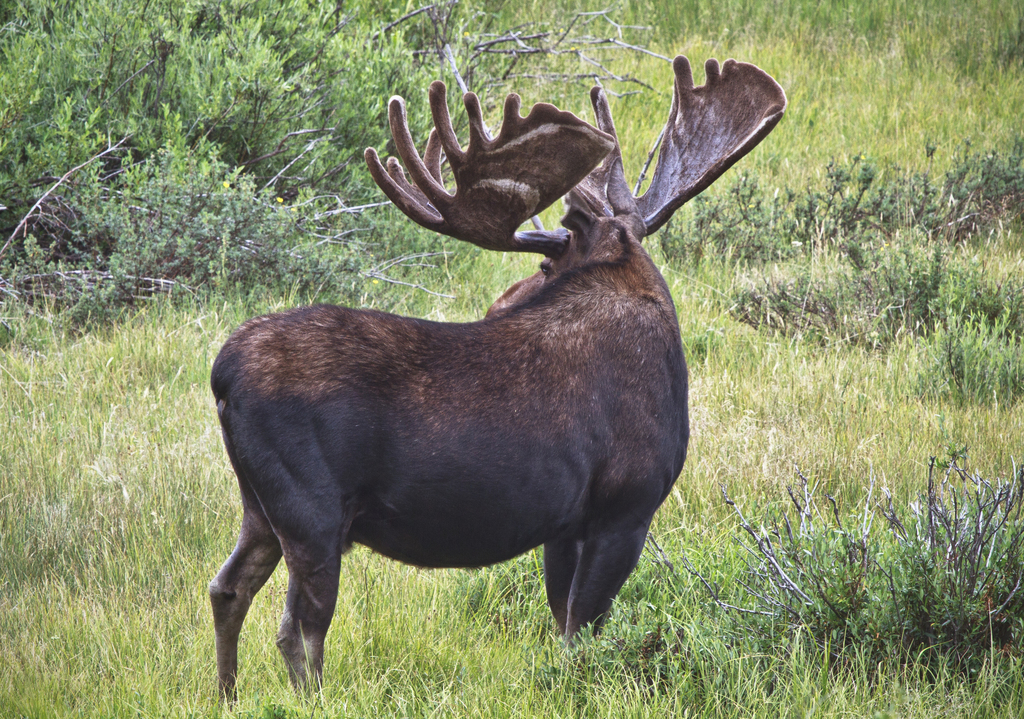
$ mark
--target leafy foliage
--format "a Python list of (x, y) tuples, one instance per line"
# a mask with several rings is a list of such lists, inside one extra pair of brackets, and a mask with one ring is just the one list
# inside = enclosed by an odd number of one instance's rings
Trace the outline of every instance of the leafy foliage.
[[(695, 567), (684, 554), (667, 553), (650, 537), (645, 557), (618, 598), (601, 636), (583, 640), (572, 663), (549, 664), (544, 671), (548, 681), (587, 664), (596, 675), (619, 681), (624, 677), (653, 691), (685, 687), (698, 692), (705, 679), (692, 651), (703, 640), (701, 624), (710, 620), (718, 639), (742, 654), (777, 658), (802, 652), (823, 653), (832, 671), (898, 665), (927, 667), (936, 677), (951, 672), (977, 677), (983, 666), (1005, 660), (1011, 669), (1024, 653), (1024, 470), (1016, 466), (1012, 478), (992, 482), (966, 469), (966, 450), (950, 446), (945, 460), (930, 460), (927, 490), (900, 512), (887, 491), (883, 502), (873, 502), (873, 481), (861, 505), (848, 512), (829, 494), (823, 510), (816, 486), (800, 473), (801, 485), (790, 489), (791, 512), (768, 505), (753, 524), (727, 494), (726, 500), (737, 516), (736, 554), (724, 552)], [(694, 591), (712, 599), (711, 617), (696, 618), (689, 615)], [(710, 582), (705, 576), (722, 576), (724, 584)]]
[(309, 4), (303, 0), (181, 3), (152, 0), (143, 8), (120, 0), (93, 2), (43, 2), (20, 5), (0, 44), (7, 68), (2, 76), (13, 85), (0, 91), (8, 130), (0, 154), (0, 184), (6, 197), (30, 196), (37, 178), (53, 177), (93, 156), (111, 138), (128, 137), (136, 157), (145, 157), (167, 145), (191, 147), (204, 140), (215, 143), (225, 163), (245, 168), (263, 182), (273, 179), (280, 193), (298, 186), (321, 188), (352, 165), (367, 144), (381, 144), (386, 138), (386, 97), (364, 91), (365, 86), (384, 87), (414, 98), (421, 85), (419, 73), (412, 67), (399, 35), (389, 35), (368, 46), (366, 27), (376, 19), (372, 12), (345, 13), (342, 5)]
[(733, 316), (747, 324), (789, 334), (803, 333), (829, 340), (850, 341), (871, 347), (885, 346), (902, 334), (922, 335), (944, 325), (955, 315), (976, 316), (990, 323), (998, 323), (1004, 333), (1024, 331), (1024, 282), (1011, 278), (999, 282), (991, 277), (976, 263), (962, 261), (941, 245), (923, 246), (909, 242), (895, 246), (884, 244), (861, 254), (861, 268), (844, 262), (826, 271), (803, 263), (787, 276), (781, 273), (752, 281), (734, 295)]
[(1019, 223), (1024, 202), (1024, 139), (1018, 139), (1007, 153), (973, 153), (967, 144), (939, 186), (928, 172), (902, 173), (895, 169), (883, 173), (861, 156), (846, 167), (831, 162), (825, 172), (826, 189), (785, 190), (768, 197), (753, 176), (741, 176), (725, 193), (697, 203), (691, 218), (662, 238), (666, 253), (675, 258), (729, 255), (758, 269), (770, 261), (789, 261), (747, 282), (733, 296), (732, 316), (753, 327), (883, 348), (901, 335), (924, 335), (946, 326), (954, 316), (978, 318), (1006, 337), (1024, 332), (1024, 282), (1017, 277), (996, 280), (976, 261), (955, 250), (1000, 223)]
[(1018, 331), (1008, 331), (1006, 315), (991, 321), (983, 316), (968, 316), (952, 315), (948, 323), (923, 343), (924, 365), (918, 378), (921, 394), (949, 397), (960, 403), (969, 402), (983, 403), (992, 401), (1011, 404), (1024, 395), (1024, 344)]
[(800, 491), (790, 491), (796, 518), (784, 512), (771, 513), (759, 527), (750, 524), (736, 507), (748, 557), (748, 574), (743, 584), (752, 607), (742, 608), (725, 604), (713, 590), (715, 601), (734, 612), (737, 630), (776, 648), (806, 639), (828, 654), (834, 664), (844, 665), (865, 654), (870, 666), (882, 661), (918, 661), (934, 667), (945, 666), (974, 676), (986, 661), (1021, 655), (1024, 645), (1024, 509), (1024, 469), (1018, 468), (1011, 479), (991, 482), (965, 468), (966, 452), (952, 447), (947, 460), (930, 462), (927, 492), (909, 505), (909, 517), (896, 511), (891, 497), (878, 509), (890, 531), (873, 530), (872, 491), (851, 522), (834, 499), (826, 494), (831, 510), (822, 512), (805, 477)]
[[(380, 235), (391, 228), (388, 212), (367, 214), (353, 227), (359, 209), (379, 204), (380, 196), (363, 165), (364, 148), (388, 146), (387, 98), (395, 93), (406, 98), (412, 136), (425, 137), (428, 127), (424, 88), (453, 57), (470, 83), (483, 90), (526, 78), (562, 88), (567, 80), (637, 83), (634, 77), (610, 74), (601, 59), (630, 47), (594, 39), (588, 32), (622, 30), (602, 12), (576, 14), (564, 28), (543, 22), (496, 33), (497, 13), (463, 7), (453, 0), (412, 10), (397, 2), (354, 5), (258, 0), (183, 3), (149, 0), (142, 9), (119, 0), (5, 4), (6, 22), (0, 36), (0, 195), (7, 207), (0, 206), (0, 290), (6, 296), (74, 308), (71, 317), (103, 317), (162, 290), (219, 291), (228, 286), (270, 285), (313, 292), (329, 281), (334, 299), (349, 300), (358, 278), (382, 279), (379, 267), (403, 267), (402, 261), (382, 260), (383, 253), (423, 254), (425, 231), (405, 229), (381, 244)], [(562, 65), (591, 61), (591, 71), (571, 74)], [(539, 77), (530, 73), (547, 62)], [(490, 111), (496, 98), (484, 97)], [(583, 37), (592, 47), (577, 47)]]
[[(667, 256), (675, 259), (700, 258), (706, 255), (725, 255), (753, 263), (787, 259), (822, 249), (837, 249), (857, 271), (869, 271), (874, 251), (908, 236), (925, 242), (964, 243), (1000, 220), (1013, 223), (1024, 215), (1024, 137), (1018, 137), (1006, 152), (973, 152), (969, 142), (965, 142), (939, 184), (929, 171), (908, 173), (895, 166), (883, 172), (865, 155), (857, 155), (847, 166), (832, 160), (825, 169), (822, 187), (775, 190), (769, 198), (754, 174), (740, 174), (725, 193), (697, 196), (692, 217), (663, 232), (662, 244)], [(930, 161), (936, 149), (930, 145), (925, 151)]]
[[(55, 205), (49, 221), (61, 223), (68, 230), (60, 235), (50, 234), (48, 247), (29, 234), (16, 260), (0, 264), (0, 274), (12, 279), (0, 282), (0, 288), (9, 294), (46, 301), (70, 309), (69, 318), (99, 320), (158, 293), (209, 292), (259, 284), (311, 291), (329, 283), (335, 296), (345, 297), (344, 275), (358, 269), (364, 260), (358, 252), (344, 245), (339, 248), (324, 244), (320, 217), (330, 213), (333, 202), (306, 200), (300, 216), (297, 206), (267, 191), (257, 192), (252, 177), (231, 170), (213, 154), (203, 158), (168, 148), (124, 171), (115, 187), (102, 182), (95, 173), (79, 182), (61, 205)], [(348, 219), (331, 218), (327, 230), (339, 233)]]
[[(0, 216), (0, 289), (6, 295), (72, 309), (71, 318), (103, 318), (158, 292), (199, 292), (266, 285), (313, 291), (330, 281), (333, 298), (345, 299), (371, 257), (366, 245), (354, 242), (351, 206), (371, 196), (362, 166), (363, 148), (387, 142), (386, 93), (365, 91), (367, 85), (404, 94), (417, 107), (424, 76), (399, 32), (370, 36), (387, 7), (360, 8), (348, 13), (342, 4), (310, 4), (303, 0), (176, 3), (152, 0), (143, 7), (121, 1), (46, 2), (17, 5), (0, 38), (0, 195), (8, 207)], [(426, 113), (413, 112), (413, 131), (421, 132)], [(373, 231), (374, 217), (364, 217), (362, 230)]]

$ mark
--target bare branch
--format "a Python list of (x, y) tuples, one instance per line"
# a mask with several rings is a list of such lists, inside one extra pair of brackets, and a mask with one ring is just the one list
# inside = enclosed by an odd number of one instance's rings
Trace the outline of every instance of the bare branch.
[(639, 196), (643, 181), (657, 151), (661, 144), (667, 128), (666, 124), (662, 129), (650, 150), (646, 160), (641, 170), (632, 194)]
[(607, 42), (609, 42), (620, 47), (642, 53), (670, 62), (672, 61), (672, 59), (646, 49), (642, 47), (628, 44), (616, 39), (612, 39)]
[(395, 258), (360, 274), (367, 278), (409, 287), (420, 290), (433, 296), (454, 299), (453, 295), (435, 292), (419, 284), (402, 281), (385, 275), (385, 271), (394, 267), (435, 267), (437, 266), (418, 263), (408, 264), (411, 260), (437, 256), (444, 256), (451, 253), (445, 252), (432, 252), (430, 253), (419, 253)]
[(420, 14), (434, 9), (435, 5), (431, 4), (422, 7), (416, 10), (407, 13), (387, 25), (371, 37), (371, 41), (374, 42), (381, 36), (400, 24)]
[(652, 532), (648, 531), (644, 549), (649, 552), (653, 557), (653, 561), (657, 564), (667, 567), (671, 573), (675, 574), (675, 568), (673, 564), (657, 541)]
[(690, 574), (698, 579), (704, 586), (716, 604), (723, 609), (736, 611), (743, 613), (765, 616), (773, 616), (772, 612), (767, 611), (753, 610), (729, 604), (721, 600), (717, 592), (712, 586), (692, 565), (684, 553), (680, 554), (683, 566)]
[[(463, 78), (459, 72), (453, 53), (449, 44), (445, 44), (443, 51), (458, 86), (464, 96), (469, 90)], [(492, 138), (489, 130), (485, 127), (485, 133), (488, 140)]]

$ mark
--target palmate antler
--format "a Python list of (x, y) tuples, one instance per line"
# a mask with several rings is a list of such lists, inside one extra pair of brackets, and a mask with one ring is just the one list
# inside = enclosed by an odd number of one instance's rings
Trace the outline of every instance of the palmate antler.
[[(695, 88), (688, 58), (680, 55), (673, 62), (675, 78), (673, 101), (663, 136), (656, 169), (648, 189), (642, 196), (634, 198), (625, 181), (618, 141), (603, 163), (578, 185), (575, 189), (593, 210), (605, 215), (632, 216), (643, 221), (642, 235), (654, 234), (677, 209), (705, 189), (770, 133), (783, 116), (787, 103), (785, 93), (774, 79), (756, 66), (729, 59), (721, 68), (715, 59), (705, 62), (706, 84)], [(593, 88), (591, 95), (599, 129), (613, 136), (615, 131), (607, 99), (600, 88)]]
[(705, 62), (706, 83), (695, 88), (688, 58), (680, 54), (673, 62), (675, 79), (673, 100), (654, 176), (647, 192), (636, 200), (649, 235), (660, 228), (681, 205), (705, 189), (770, 133), (783, 116), (787, 102), (783, 89), (773, 78), (756, 66), (728, 59), (720, 69), (717, 60), (710, 59)]
[[(536, 104), (526, 118), (519, 117), (520, 98), (512, 93), (505, 100), (503, 125), (496, 139), (487, 138), (478, 98), (472, 92), (463, 96), (470, 122), (470, 142), (465, 152), (459, 145), (448, 113), (445, 84), (438, 81), (430, 85), (429, 96), (434, 125), (421, 160), (409, 131), (403, 98), (395, 96), (389, 102), (390, 127), (399, 153), (414, 183), (408, 181), (397, 158), (389, 158), (386, 171), (373, 147), (365, 150), (365, 159), (376, 182), (397, 207), (417, 223), (432, 230), (494, 250), (536, 252), (555, 257), (563, 253), (569, 236), (564, 232), (515, 232), (525, 220), (547, 208), (588, 175), (615, 145), (613, 138), (569, 113), (545, 103)], [(453, 196), (443, 185), (440, 168), (442, 148), (451, 166), (457, 188)]]

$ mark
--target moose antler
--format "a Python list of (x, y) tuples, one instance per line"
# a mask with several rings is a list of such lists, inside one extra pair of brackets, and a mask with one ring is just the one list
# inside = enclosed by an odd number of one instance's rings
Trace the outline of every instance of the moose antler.
[(681, 205), (705, 189), (738, 160), (753, 149), (783, 117), (787, 102), (783, 89), (773, 78), (756, 66), (728, 59), (721, 68), (714, 58), (705, 62), (706, 84), (695, 88), (688, 58), (681, 55), (673, 60), (675, 79), (673, 101), (650, 188), (636, 201), (650, 235), (660, 228)]
[(614, 138), (615, 145), (603, 162), (571, 191), (597, 215), (616, 216), (635, 224), (635, 234), (639, 238), (656, 232), (681, 205), (704, 190), (732, 165), (756, 146), (779, 122), (787, 105), (784, 91), (768, 74), (753, 65), (727, 60), (720, 69), (717, 60), (709, 59), (705, 64), (707, 83), (694, 88), (690, 66), (686, 56), (677, 56), (673, 63), (675, 78), (674, 96), (655, 172), (647, 192), (637, 199), (633, 196), (624, 177), (621, 154), (607, 98), (601, 87), (592, 88), (591, 97), (598, 128)]
[[(493, 250), (537, 252), (556, 257), (564, 251), (568, 238), (567, 232), (515, 232), (522, 223), (555, 202), (590, 173), (615, 145), (614, 138), (571, 114), (546, 103), (536, 104), (525, 119), (520, 116), (520, 97), (512, 93), (505, 99), (503, 124), (497, 137), (490, 140), (484, 127), (479, 101), (473, 92), (463, 96), (470, 123), (470, 141), (466, 151), (460, 147), (448, 113), (445, 83), (435, 80), (428, 92), (434, 126), (421, 159), (408, 128), (404, 99), (395, 95), (389, 102), (389, 121), (396, 147), (413, 180), (410, 184), (397, 158), (388, 158), (386, 171), (374, 149), (368, 147), (364, 155), (373, 178), (393, 203), (414, 221), (431, 230)], [(455, 195), (448, 193), (441, 179), (440, 162), (442, 149), (447, 157), (457, 184)]]

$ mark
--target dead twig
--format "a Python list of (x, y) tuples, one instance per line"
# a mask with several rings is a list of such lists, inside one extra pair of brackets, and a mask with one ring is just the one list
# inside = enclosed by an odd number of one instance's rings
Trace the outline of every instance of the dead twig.
[(371, 37), (371, 42), (376, 42), (378, 38), (400, 24), (422, 13), (430, 11), (434, 9), (436, 5), (430, 4), (407, 13), (385, 26)]
[(386, 270), (396, 267), (421, 267), (436, 268), (436, 265), (421, 263), (412, 263), (411, 260), (422, 259), (438, 256), (447, 256), (449, 252), (430, 252), (426, 253), (418, 253), (395, 258), (369, 270), (359, 273), (364, 277), (420, 290), (433, 296), (454, 299), (453, 295), (435, 292), (421, 285), (395, 279), (384, 274)]

